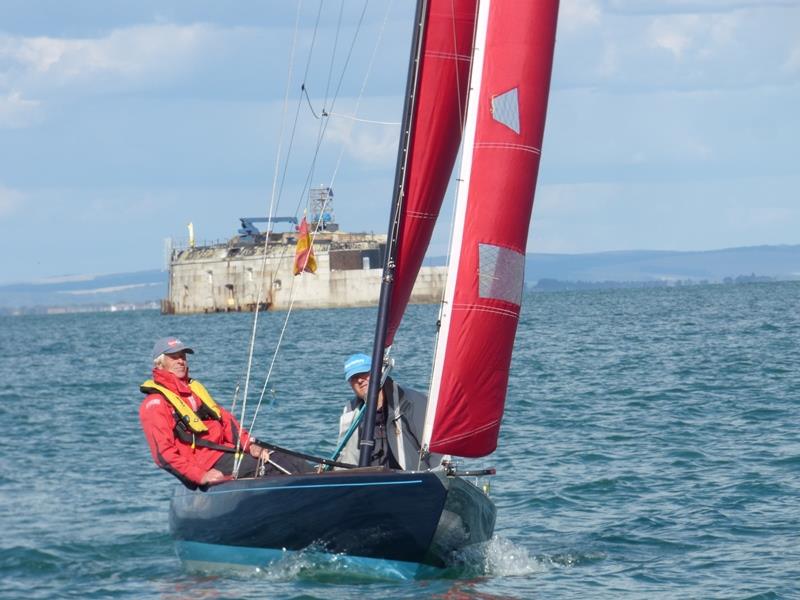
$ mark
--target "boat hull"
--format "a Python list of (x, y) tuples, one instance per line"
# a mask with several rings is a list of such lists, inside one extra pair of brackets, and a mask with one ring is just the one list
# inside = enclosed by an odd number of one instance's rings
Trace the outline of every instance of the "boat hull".
[(317, 474), (282, 476), (231, 481), (200, 492), (177, 488), (170, 505), (170, 530), (182, 561), (199, 565), (215, 563), (261, 566), (280, 558), (287, 552), (306, 550), (358, 559), (365, 567), (375, 560), (392, 562), (405, 575), (415, 572), (418, 565), (444, 567), (447, 556), (465, 546), (488, 540), (494, 528), (495, 509), (488, 497), (469, 482), (437, 472), (401, 472), (366, 469)]

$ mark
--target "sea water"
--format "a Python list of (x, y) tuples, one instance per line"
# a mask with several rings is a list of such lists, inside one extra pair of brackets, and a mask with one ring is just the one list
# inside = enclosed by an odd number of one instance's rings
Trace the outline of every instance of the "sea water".
[[(524, 300), (499, 448), (491, 457), (465, 462), (465, 467), (497, 467), (490, 492), (498, 508), (496, 534), (490, 543), (460, 555), (445, 578), (398, 582), (350, 572), (335, 560), (322, 564), (302, 554), (259, 570), (218, 574), (185, 572), (174, 552), (167, 525), (168, 502), (176, 480), (153, 465), (138, 424), (139, 383), (149, 376), (151, 346), (157, 337), (176, 334), (194, 347), (190, 370), (224, 404), (243, 404), (253, 314), (161, 316), (156, 311), (0, 317), (0, 451), (0, 597), (5, 598), (532, 598), (800, 598), (800, 383), (798, 372), (800, 282), (530, 294)], [(346, 355), (370, 348), (375, 309), (296, 311), (286, 325), (286, 313), (261, 314), (246, 398), (248, 413), (262, 400), (255, 433), (278, 444), (323, 455), (333, 450), (339, 413), (348, 393), (341, 367)], [(425, 389), (429, 372), (437, 308), (416, 305), (409, 310), (395, 345), (395, 376), (403, 385)], [(273, 351), (280, 338), (280, 352), (273, 364)]]

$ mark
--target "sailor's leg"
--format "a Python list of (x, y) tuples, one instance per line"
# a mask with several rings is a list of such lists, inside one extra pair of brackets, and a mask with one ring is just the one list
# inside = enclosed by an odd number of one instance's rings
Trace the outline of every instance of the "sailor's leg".
[(302, 459), (279, 451), (271, 451), (269, 461), (266, 466), (266, 475), (272, 475), (281, 473), (288, 474), (305, 473), (312, 472), (313, 468), (309, 463)]
[[(256, 473), (258, 462), (255, 458), (248, 454), (243, 455), (238, 474), (238, 478), (254, 477)], [(233, 473), (235, 454), (226, 452), (220, 457), (214, 465), (214, 468), (226, 475), (230, 475)]]

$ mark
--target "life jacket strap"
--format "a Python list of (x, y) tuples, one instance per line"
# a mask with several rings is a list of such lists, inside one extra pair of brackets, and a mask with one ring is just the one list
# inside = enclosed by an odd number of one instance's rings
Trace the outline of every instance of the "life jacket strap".
[(152, 380), (147, 380), (140, 386), (140, 390), (146, 394), (157, 393), (163, 396), (170, 404), (177, 414), (177, 418), (196, 434), (204, 434), (209, 430), (203, 422), (204, 419), (209, 418), (221, 421), (221, 411), (219, 407), (202, 384), (194, 380), (188, 384), (194, 396), (199, 399), (201, 404), (200, 409), (196, 412), (190, 407), (180, 395), (164, 386), (156, 383)]
[(216, 420), (221, 420), (221, 410), (205, 387), (198, 380), (191, 380), (189, 386), (195, 396), (199, 398), (203, 404), (203, 408), (207, 409), (212, 414), (208, 415)]
[[(226, 446), (214, 443), (197, 437), (193, 432), (189, 431), (185, 424), (182, 421), (178, 420), (174, 430), (177, 437), (183, 442), (192, 446), (193, 448), (197, 446), (214, 450), (230, 453), (235, 453), (237, 452), (235, 447)], [(242, 452), (240, 448), (238, 452)]]

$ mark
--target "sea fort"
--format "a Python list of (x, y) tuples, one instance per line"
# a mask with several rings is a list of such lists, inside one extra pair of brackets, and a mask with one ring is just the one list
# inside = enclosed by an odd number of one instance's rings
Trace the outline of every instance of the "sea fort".
[[(297, 219), (293, 217), (259, 218), (240, 218), (241, 226), (237, 235), (222, 243), (195, 246), (192, 240), (184, 247), (169, 248), (168, 297), (161, 302), (161, 313), (180, 314), (266, 310), (286, 310), (290, 308), (320, 308), (369, 306), (377, 304), (386, 246), (386, 235), (367, 233), (351, 233), (340, 231), (330, 209), (333, 192), (328, 188), (312, 188), (310, 196), (311, 216), (309, 223), (320, 224), (312, 238), (317, 267), (315, 272), (294, 276), (295, 252), (298, 240)], [(445, 267), (421, 267), (411, 297), (411, 303), (434, 303), (441, 301), (445, 279)], [(287, 232), (259, 231), (259, 221), (274, 225), (287, 222), (292, 230)]]

